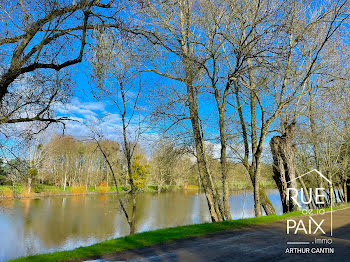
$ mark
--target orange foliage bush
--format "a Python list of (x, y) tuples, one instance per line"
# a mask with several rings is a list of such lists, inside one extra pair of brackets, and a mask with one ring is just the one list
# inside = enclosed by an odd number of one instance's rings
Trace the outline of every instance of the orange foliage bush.
[(103, 181), (104, 182), (101, 182), (97, 188), (97, 191), (100, 193), (105, 193), (109, 191), (109, 189), (107, 185), (107, 182)]
[(20, 196), (22, 198), (30, 198), (34, 196), (34, 193), (31, 189), (30, 192), (28, 192), (28, 188), (24, 188), (21, 193)]
[(13, 190), (9, 188), (7, 188), (7, 187), (3, 189), (1, 193), (2, 197), (7, 198), (13, 198), (14, 194), (13, 196)]
[(77, 186), (73, 186), (71, 189), (71, 193), (74, 194), (86, 194), (86, 185), (79, 185)]

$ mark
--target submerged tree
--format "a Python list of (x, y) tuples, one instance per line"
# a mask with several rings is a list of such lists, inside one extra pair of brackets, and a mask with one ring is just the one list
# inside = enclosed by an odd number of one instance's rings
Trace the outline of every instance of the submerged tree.
[[(134, 152), (141, 132), (139, 124), (136, 119), (138, 115), (138, 101), (141, 90), (140, 80), (137, 76), (139, 75), (136, 62), (131, 50), (123, 41), (123, 39), (118, 36), (112, 31), (102, 31), (96, 32), (96, 46), (92, 51), (91, 61), (93, 68), (92, 75), (96, 80), (97, 87), (93, 92), (94, 97), (113, 104), (114, 109), (116, 109), (121, 119), (121, 129), (122, 137), (122, 148), (126, 161), (126, 171), (128, 178), (130, 189), (129, 193), (132, 200), (132, 209), (130, 213), (125, 209), (120, 198), (119, 199), (121, 205), (130, 227), (130, 234), (135, 233), (136, 205), (136, 196), (138, 188), (135, 183), (135, 173), (133, 172)], [(99, 146), (111, 170), (117, 190), (118, 192), (118, 187), (116, 177), (108, 160), (107, 155), (103, 153), (103, 149)], [(134, 136), (133, 141), (131, 137), (134, 132)]]

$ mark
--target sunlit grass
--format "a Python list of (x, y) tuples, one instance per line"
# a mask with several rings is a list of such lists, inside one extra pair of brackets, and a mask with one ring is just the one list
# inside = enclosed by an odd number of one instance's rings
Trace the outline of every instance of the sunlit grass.
[[(11, 261), (14, 262), (28, 262), (45, 261), (49, 262), (54, 261), (68, 261), (81, 258), (95, 257), (101, 255), (111, 253), (128, 249), (132, 249), (170, 241), (190, 237), (199, 236), (222, 231), (236, 229), (264, 223), (269, 223), (281, 220), (302, 215), (302, 211), (293, 212), (281, 215), (275, 215), (251, 218), (212, 223), (208, 223), (170, 228), (162, 229), (140, 233), (120, 238), (109, 240), (93, 245), (86, 247), (82, 247), (72, 250), (31, 256), (19, 258)], [(333, 207), (333, 210), (350, 207), (350, 204)], [(330, 211), (330, 208), (325, 209)]]

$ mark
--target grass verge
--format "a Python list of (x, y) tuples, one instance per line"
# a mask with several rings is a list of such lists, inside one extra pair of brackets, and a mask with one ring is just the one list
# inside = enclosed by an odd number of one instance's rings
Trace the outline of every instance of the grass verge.
[[(68, 261), (91, 257), (95, 257), (101, 255), (129, 249), (133, 249), (151, 245), (184, 238), (189, 237), (194, 237), (222, 231), (235, 229), (265, 223), (269, 223), (293, 217), (301, 216), (303, 212), (299, 211), (293, 212), (281, 215), (275, 215), (251, 218), (228, 221), (213, 223), (208, 223), (184, 226), (162, 229), (140, 233), (129, 236), (119, 238), (106, 241), (89, 246), (77, 248), (73, 250), (43, 254), (19, 258), (11, 261), (14, 262), (32, 262), (43, 261), (47, 262), (60, 261)], [(333, 207), (334, 210), (350, 207), (350, 203), (349, 204)], [(328, 207), (326, 211), (331, 210)]]

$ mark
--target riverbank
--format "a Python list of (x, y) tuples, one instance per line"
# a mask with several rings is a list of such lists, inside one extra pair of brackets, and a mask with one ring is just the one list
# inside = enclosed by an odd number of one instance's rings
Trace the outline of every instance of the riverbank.
[[(105, 186), (87, 187), (84, 185), (72, 187), (70, 186), (63, 187), (48, 185), (41, 184), (37, 184), (32, 186), (30, 193), (27, 187), (21, 185), (9, 186), (10, 185), (3, 186), (5, 185), (0, 186), (0, 199), (27, 198), (33, 198), (53, 196), (71, 196), (75, 195), (96, 194), (114, 194), (116, 190), (115, 186)], [(148, 185), (140, 191), (145, 192), (167, 192), (186, 191), (195, 192), (200, 190), (200, 187), (196, 185), (186, 185), (182, 186), (170, 185), (164, 185), (159, 189), (159, 185)], [(243, 181), (237, 181), (231, 185), (230, 185), (229, 191), (244, 190), (252, 190), (251, 185)], [(275, 188), (274, 184), (267, 182), (263, 184), (264, 188), (269, 189)], [(130, 188), (123, 186), (119, 186), (118, 189), (119, 192), (128, 192)]]
[[(242, 219), (215, 223), (208, 223), (193, 225), (162, 229), (140, 233), (120, 238), (105, 241), (91, 246), (83, 247), (68, 251), (57, 252), (53, 253), (36, 255), (32, 256), (19, 258), (11, 261), (16, 262), (33, 261), (80, 261), (97, 258), (102, 255), (114, 253), (119, 251), (133, 249), (152, 245), (185, 238), (202, 236), (204, 235), (241, 228), (245, 228), (260, 224), (266, 224), (286, 219), (292, 217), (301, 216), (302, 212), (298, 211), (278, 216), (267, 216), (255, 218)], [(348, 203), (347, 205), (338, 206), (333, 208), (335, 210), (350, 207)]]
[[(71, 196), (78, 195), (101, 194), (115, 194), (116, 190), (115, 186), (105, 186), (103, 187), (99, 186), (95, 187), (77, 186), (73, 187), (67, 186), (66, 188), (48, 185), (38, 184), (40, 185), (34, 185), (29, 192), (27, 187), (21, 185), (11, 186), (0, 186), (0, 199), (27, 198), (33, 198), (53, 196)], [(182, 190), (182, 187), (172, 186), (163, 186), (161, 192), (165, 192)], [(158, 186), (150, 185), (141, 190), (143, 192), (158, 192)], [(119, 186), (118, 189), (119, 192), (128, 192), (130, 188)], [(200, 188), (196, 186), (191, 186), (191, 187), (184, 190), (195, 190), (196, 192)]]

